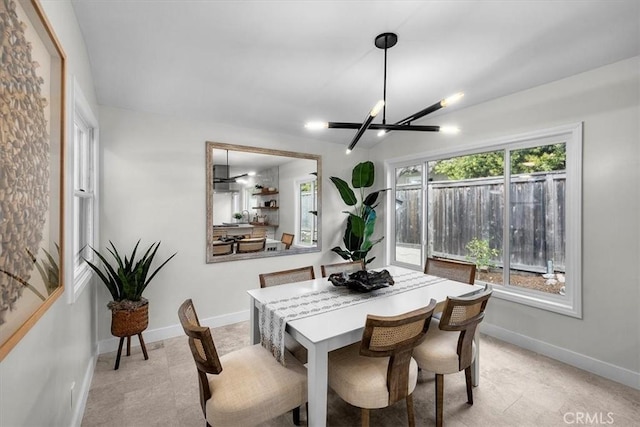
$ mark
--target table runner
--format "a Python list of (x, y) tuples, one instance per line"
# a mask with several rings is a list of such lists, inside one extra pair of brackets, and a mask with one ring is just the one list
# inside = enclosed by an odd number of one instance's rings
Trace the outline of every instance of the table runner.
[(395, 285), (366, 293), (360, 293), (352, 291), (345, 287), (334, 287), (306, 294), (264, 302), (259, 307), (259, 323), (262, 346), (269, 350), (280, 363), (284, 365), (284, 338), (286, 323), (288, 321), (326, 312), (365, 302), (371, 299), (395, 294), (408, 291), (420, 287), (434, 284), (447, 280), (419, 272), (410, 272), (393, 275)]

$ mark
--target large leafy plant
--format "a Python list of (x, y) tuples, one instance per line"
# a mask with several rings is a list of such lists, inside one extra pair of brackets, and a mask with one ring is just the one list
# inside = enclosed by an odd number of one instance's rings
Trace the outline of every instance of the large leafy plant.
[[(371, 239), (375, 230), (377, 201), (380, 194), (387, 189), (373, 191), (365, 196), (365, 189), (373, 187), (375, 176), (375, 170), (373, 162), (368, 161), (357, 164), (353, 169), (351, 182), (353, 190), (347, 182), (338, 177), (329, 177), (339, 192), (344, 203), (354, 209), (350, 211), (342, 211), (348, 215), (343, 241), (345, 248), (337, 246), (330, 249), (346, 260), (364, 260), (366, 264), (370, 263), (375, 257), (367, 259), (367, 255), (373, 246), (381, 241), (383, 237), (376, 239)], [(357, 197), (354, 189), (359, 191)]]
[(125, 301), (140, 301), (143, 292), (151, 281), (162, 267), (177, 254), (175, 253), (166, 260), (150, 274), (151, 265), (161, 242), (153, 243), (146, 251), (142, 257), (136, 261), (136, 254), (140, 241), (140, 239), (136, 244), (131, 254), (122, 258), (112, 242), (109, 243), (111, 247), (107, 249), (114, 259), (116, 264), (110, 264), (103, 255), (99, 253), (96, 249), (91, 248), (101, 261), (105, 269), (105, 273), (97, 266), (91, 262), (85, 259), (85, 260), (106, 286), (116, 302)]

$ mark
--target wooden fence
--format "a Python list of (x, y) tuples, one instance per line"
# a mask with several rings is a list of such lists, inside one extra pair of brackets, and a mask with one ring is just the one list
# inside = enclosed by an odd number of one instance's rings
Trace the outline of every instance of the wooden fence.
[[(429, 183), (427, 192), (428, 208), (428, 228), (429, 254), (463, 260), (468, 254), (465, 245), (474, 238), (488, 241), (491, 248), (498, 249), (502, 255), (504, 215), (503, 179), (499, 178), (484, 178), (455, 181), (433, 181)], [(545, 273), (548, 260), (552, 260), (556, 271), (564, 271), (565, 257), (565, 172), (512, 176), (510, 188), (511, 206), (510, 210), (511, 220), (510, 262), (512, 268)], [(397, 208), (404, 210), (403, 221), (395, 227), (397, 244), (420, 245), (420, 188), (400, 189), (396, 192)], [(494, 259), (495, 265), (502, 265), (501, 259)]]

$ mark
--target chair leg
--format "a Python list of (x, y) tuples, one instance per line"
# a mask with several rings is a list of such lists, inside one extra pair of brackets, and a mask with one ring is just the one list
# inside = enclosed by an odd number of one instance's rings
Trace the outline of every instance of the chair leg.
[(471, 366), (470, 366), (465, 369), (466, 386), (467, 390), (468, 404), (473, 405), (472, 383), (472, 377)]
[(121, 337), (119, 343), (119, 345), (114, 370), (118, 370), (119, 368), (120, 361), (122, 349), (125, 337)]
[(370, 420), (369, 419), (369, 409), (365, 408), (361, 408), (362, 427), (369, 427)]
[(443, 423), (443, 404), (444, 374), (436, 374), (436, 379), (435, 383), (436, 389), (436, 427), (442, 427)]
[(138, 336), (145, 360), (148, 360), (149, 357), (148, 356), (146, 348), (142, 335), (142, 333), (138, 333)]
[(408, 421), (408, 423), (409, 427), (415, 427), (415, 418), (413, 401), (412, 394), (411, 394), (406, 397), (406, 400)]
[(294, 425), (299, 426), (300, 424), (300, 407), (297, 407), (293, 409), (293, 421)]

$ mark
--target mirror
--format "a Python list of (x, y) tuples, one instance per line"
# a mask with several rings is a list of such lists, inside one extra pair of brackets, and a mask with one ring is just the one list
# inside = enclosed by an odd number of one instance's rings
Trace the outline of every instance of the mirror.
[(310, 154), (212, 142), (208, 141), (206, 145), (206, 191), (207, 263), (287, 255), (321, 251), (321, 156)]

